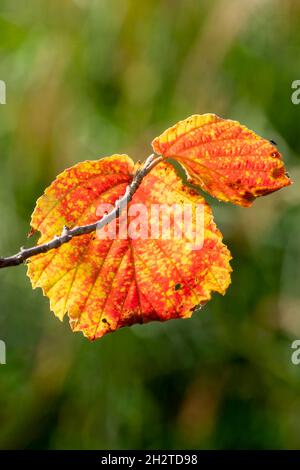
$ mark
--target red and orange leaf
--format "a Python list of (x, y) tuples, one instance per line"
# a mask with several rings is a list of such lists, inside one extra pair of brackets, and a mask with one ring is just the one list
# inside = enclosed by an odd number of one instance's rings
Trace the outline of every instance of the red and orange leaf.
[(192, 182), (200, 187), (211, 195), (223, 201), (228, 201), (241, 206), (250, 206), (256, 197), (268, 194), (292, 183), (286, 173), (280, 154), (275, 146), (269, 141), (262, 138), (236, 121), (223, 119), (213, 114), (205, 114), (203, 115), (194, 115), (168, 129), (153, 141), (152, 145), (155, 152), (165, 157), (169, 157), (178, 160), (185, 168), (190, 177)]
[[(149, 208), (151, 204), (203, 204), (205, 231), (203, 247), (199, 250), (193, 250), (187, 235), (181, 239), (150, 239), (132, 238), (100, 239), (95, 232), (74, 238), (59, 248), (32, 258), (27, 269), (33, 287), (41, 287), (44, 294), (49, 297), (51, 309), (61, 320), (67, 312), (73, 331), (81, 331), (91, 340), (124, 326), (156, 320), (163, 321), (175, 318), (190, 317), (197, 306), (201, 306), (209, 300), (213, 291), (224, 294), (230, 282), (230, 253), (222, 241), (222, 237), (213, 220), (211, 210), (202, 197), (184, 185), (170, 164), (163, 162), (156, 166), (143, 180), (130, 205), (140, 203)], [(61, 232), (64, 225), (71, 227), (92, 223), (99, 219), (96, 213), (98, 205), (103, 202), (113, 204), (125, 191), (126, 186), (131, 182), (134, 164), (129, 157), (123, 155), (104, 158), (98, 161), (88, 161), (80, 163), (60, 174), (38, 201), (31, 222), (32, 228), (41, 232), (39, 243), (45, 242)]]

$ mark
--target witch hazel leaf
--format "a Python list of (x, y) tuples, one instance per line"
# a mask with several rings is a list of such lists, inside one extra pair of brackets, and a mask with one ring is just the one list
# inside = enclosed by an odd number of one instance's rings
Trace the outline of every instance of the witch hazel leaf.
[(273, 142), (262, 138), (238, 122), (221, 118), (213, 114), (204, 114), (202, 115), (194, 115), (174, 125), (163, 133), (152, 142), (152, 146), (155, 152), (163, 157), (175, 159), (183, 165), (189, 175), (189, 180), (219, 200), (228, 201), (241, 206), (250, 206), (257, 197), (271, 193), (291, 184), (291, 181), (286, 172), (281, 156)]
[[(211, 209), (202, 196), (188, 185), (185, 185), (168, 159), (176, 159), (182, 165), (191, 181), (218, 199), (249, 207), (255, 198), (277, 190), (292, 183), (286, 173), (281, 157), (273, 143), (262, 138), (235, 121), (226, 120), (212, 114), (196, 115), (180, 122), (155, 139), (152, 144), (155, 151), (160, 157), (151, 156), (144, 164), (136, 164), (127, 155), (114, 155), (97, 161), (86, 161), (62, 172), (39, 199), (31, 219), (31, 232), (40, 231), (38, 256), (35, 249), (28, 266), (28, 274), (34, 287), (42, 287), (43, 293), (49, 298), (51, 310), (62, 320), (67, 313), (73, 331), (79, 331), (92, 340), (123, 327), (154, 320), (164, 321), (177, 318), (188, 318), (211, 298), (213, 291), (224, 295), (230, 283), (230, 253), (222, 241), (222, 236), (214, 223)], [(72, 230), (81, 236), (67, 238), (67, 243), (55, 245), (56, 249), (44, 249), (58, 233)], [(120, 201), (132, 190), (129, 200), (131, 202), (120, 212)], [(105, 214), (116, 215), (104, 221), (100, 230), (94, 228)], [(198, 212), (202, 223), (198, 228)], [(137, 212), (147, 217), (137, 218)], [(151, 157), (157, 158), (153, 167)], [(158, 216), (163, 208), (162, 218)]]
[[(32, 257), (28, 266), (28, 274), (34, 287), (41, 287), (44, 294), (49, 298), (51, 310), (61, 319), (68, 314), (73, 331), (82, 331), (85, 336), (93, 340), (122, 327), (153, 320), (164, 321), (176, 318), (189, 318), (197, 307), (203, 305), (210, 299), (213, 292), (225, 293), (230, 281), (230, 253), (222, 241), (222, 237), (213, 220), (211, 209), (200, 195), (184, 185), (169, 163), (161, 162), (146, 175), (126, 209), (127, 225), (134, 222), (134, 217), (130, 217), (130, 212), (137, 207), (143, 208), (150, 217), (147, 236), (139, 237), (130, 236), (122, 237), (117, 230), (116, 237), (101, 238), (98, 233), (89, 233), (72, 239), (67, 243), (54, 250)], [(127, 155), (116, 155), (96, 161), (88, 161), (80, 163), (60, 174), (37, 202), (31, 221), (32, 230), (41, 232), (39, 243), (47, 242), (65, 226), (71, 227), (93, 223), (99, 220), (99, 207), (104, 204), (113, 205), (125, 192), (127, 186), (133, 179), (134, 163)], [(171, 236), (165, 239), (151, 235), (149, 227), (153, 226), (160, 231), (162, 222), (151, 224), (153, 216), (151, 209), (163, 205), (181, 207), (202, 208), (203, 234), (203, 243), (195, 248), (190, 235), (182, 231), (182, 237)], [(174, 216), (170, 221), (169, 228), (173, 234), (180, 224)], [(112, 221), (107, 227), (108, 234), (115, 227)], [(122, 214), (115, 222), (119, 230)]]

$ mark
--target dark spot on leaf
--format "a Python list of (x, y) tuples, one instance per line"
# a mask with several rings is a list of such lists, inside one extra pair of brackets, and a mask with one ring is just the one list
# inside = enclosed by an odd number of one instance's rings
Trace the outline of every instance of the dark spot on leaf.
[(265, 189), (257, 189), (255, 192), (256, 196), (261, 196), (265, 194), (266, 194), (267, 190), (268, 189), (263, 188)]
[(190, 309), (190, 312), (193, 312), (198, 309), (201, 308), (201, 304), (198, 304), (196, 305)]
[(255, 197), (251, 192), (247, 191), (245, 191), (243, 195), (244, 199), (250, 202), (252, 202), (255, 198)]
[[(228, 182), (228, 186), (232, 189), (237, 189), (238, 187), (238, 183), (236, 182)], [(241, 181), (242, 180), (239, 180), (239, 184)]]
[(177, 283), (174, 288), (175, 291), (180, 290), (182, 286), (180, 283)]
[(278, 178), (284, 175), (285, 171), (283, 167), (279, 167), (281, 168), (275, 168), (272, 172), (272, 177), (274, 178)]

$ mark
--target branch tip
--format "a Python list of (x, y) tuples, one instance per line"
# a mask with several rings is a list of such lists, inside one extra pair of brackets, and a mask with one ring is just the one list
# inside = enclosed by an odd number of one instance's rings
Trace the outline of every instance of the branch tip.
[[(23, 263), (28, 263), (30, 258), (39, 254), (55, 249), (68, 242), (75, 237), (94, 232), (98, 228), (102, 228), (115, 218), (119, 217), (122, 211), (129, 203), (142, 182), (144, 177), (150, 172), (155, 165), (161, 161), (164, 158), (154, 153), (149, 156), (138, 170), (134, 174), (131, 182), (126, 188), (124, 195), (116, 201), (114, 209), (110, 212), (102, 216), (101, 219), (94, 223), (82, 226), (77, 226), (71, 229), (65, 225), (62, 230), (61, 235), (56, 235), (49, 241), (43, 244), (37, 245), (30, 248), (21, 247), (19, 253), (9, 257), (0, 257), (0, 268), (19, 265)], [(33, 236), (36, 230), (32, 227), (27, 237)]]

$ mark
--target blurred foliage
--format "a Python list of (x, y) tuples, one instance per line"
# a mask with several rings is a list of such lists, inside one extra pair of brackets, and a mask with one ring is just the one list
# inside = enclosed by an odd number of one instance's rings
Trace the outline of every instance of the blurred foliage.
[(300, 368), (291, 363), (291, 342), (300, 336), (300, 254), (299, 127), (300, 107), (291, 103), (291, 82), (299, 78), (300, 6), (299, 0), (208, 0), (204, 1), (154, 0), (32, 0), (28, 2), (2, 0), (0, 8), (0, 78), (7, 84), (7, 105), (0, 105), (0, 253), (7, 256), (26, 242), (30, 216), (37, 198), (61, 170), (79, 161), (117, 153), (129, 153), (136, 161), (151, 153), (150, 141), (169, 125), (194, 113), (213, 112), (242, 122), (262, 135), (277, 142), (295, 183), (292, 187), (257, 201), (252, 209), (243, 209), (212, 201), (216, 220), (234, 257), (232, 285), (224, 298), (217, 296), (192, 319), (127, 328), (92, 343), (70, 332), (67, 321), (62, 324), (50, 314), (48, 303), (40, 291), (32, 291), (23, 267), (0, 270), (0, 338), (7, 344), (7, 364), (0, 367), (0, 448), (126, 449), (131, 448), (300, 448)]

